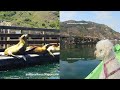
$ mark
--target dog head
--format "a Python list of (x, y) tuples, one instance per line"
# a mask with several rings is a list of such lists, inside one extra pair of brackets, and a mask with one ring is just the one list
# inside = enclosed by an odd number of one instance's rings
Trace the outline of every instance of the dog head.
[(97, 42), (96, 47), (96, 51), (94, 53), (97, 59), (103, 60), (108, 57), (113, 53), (114, 53), (112, 41), (111, 43), (110, 40), (106, 39), (107, 40), (102, 40)]

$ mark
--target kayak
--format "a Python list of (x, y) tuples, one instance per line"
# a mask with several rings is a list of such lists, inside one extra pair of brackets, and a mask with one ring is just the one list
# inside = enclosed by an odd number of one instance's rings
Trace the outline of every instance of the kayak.
[[(99, 65), (84, 79), (99, 79), (99, 76), (102, 70), (103, 62), (102, 60)], [(115, 55), (116, 53), (116, 57), (118, 60), (120, 64), (120, 45), (118, 44), (117, 43), (114, 47)]]

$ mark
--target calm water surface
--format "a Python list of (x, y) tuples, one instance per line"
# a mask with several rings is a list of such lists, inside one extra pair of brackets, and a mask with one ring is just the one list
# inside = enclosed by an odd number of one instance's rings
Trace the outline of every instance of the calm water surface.
[[(95, 45), (64, 45), (66, 46), (62, 46), (61, 51), (60, 69), (60, 78), (63, 79), (84, 79), (92, 70), (96, 68), (96, 67), (101, 61), (96, 59), (94, 55), (95, 47)], [(120, 44), (120, 41), (112, 41), (112, 42), (114, 45), (119, 44)]]
[(60, 66), (60, 78), (63, 79), (84, 79), (97, 65), (101, 62), (100, 60), (96, 60), (94, 54), (95, 49), (95, 45), (73, 45), (75, 46), (70, 47), (72, 46), (63, 49), (62, 47), (61, 51), (61, 55)]

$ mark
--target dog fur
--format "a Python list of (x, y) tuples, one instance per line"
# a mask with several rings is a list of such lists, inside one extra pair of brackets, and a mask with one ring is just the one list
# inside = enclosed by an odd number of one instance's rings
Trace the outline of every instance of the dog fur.
[[(113, 43), (109, 40), (107, 38), (106, 40), (102, 40), (98, 42), (97, 41), (95, 54), (97, 59), (102, 60), (103, 60), (103, 67), (101, 73), (99, 77), (99, 79), (120, 79), (120, 70), (119, 70), (116, 72), (112, 74), (107, 77), (105, 75), (105, 71), (104, 73), (105, 69), (104, 64), (106, 65), (107, 70), (107, 74), (109, 74), (114, 71), (118, 69), (119, 67), (120, 69), (120, 64), (116, 58), (115, 59), (116, 56), (115, 55)], [(107, 63), (108, 62), (110, 63)]]

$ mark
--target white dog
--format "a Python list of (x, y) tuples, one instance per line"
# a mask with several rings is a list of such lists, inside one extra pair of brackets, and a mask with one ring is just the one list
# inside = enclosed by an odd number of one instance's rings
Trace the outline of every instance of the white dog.
[(113, 44), (107, 39), (106, 40), (102, 40), (97, 43), (96, 45), (96, 49), (95, 54), (97, 59), (102, 60), (103, 60), (103, 67), (101, 73), (99, 77), (99, 79), (120, 79), (120, 64), (117, 59), (116, 60), (115, 53), (113, 48)]

